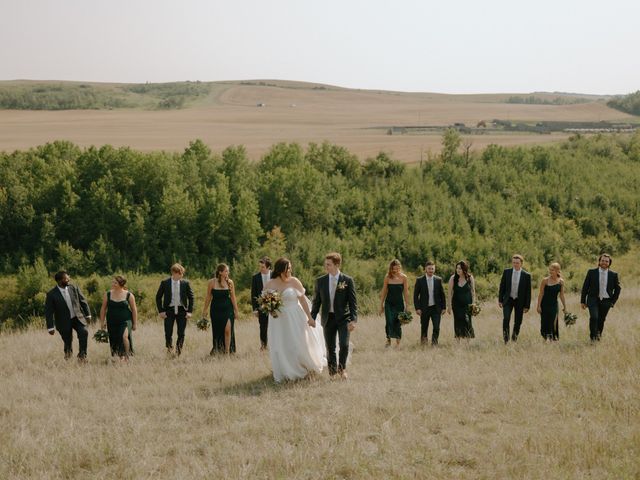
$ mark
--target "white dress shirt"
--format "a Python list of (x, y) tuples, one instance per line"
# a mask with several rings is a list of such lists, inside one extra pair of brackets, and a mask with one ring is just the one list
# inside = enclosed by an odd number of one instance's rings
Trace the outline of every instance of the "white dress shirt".
[(172, 279), (172, 298), (170, 306), (174, 308), (174, 313), (177, 314), (178, 310), (181, 305), (180, 290), (180, 282), (178, 279), (177, 281)]
[(599, 296), (600, 300), (610, 298), (607, 292), (608, 276), (608, 270), (604, 270), (601, 268), (599, 268)]
[(263, 288), (270, 279), (271, 275), (271, 271), (269, 270), (268, 269), (267, 273), (261, 273), (262, 280), (263, 284)]
[(511, 298), (516, 299), (518, 296), (518, 288), (521, 274), (521, 270), (517, 270), (513, 269), (511, 285), (511, 289), (510, 296)]
[(66, 303), (70, 313), (70, 318), (72, 318), (77, 317), (76, 313), (75, 313), (68, 288), (69, 287), (62, 288), (58, 286), (58, 288), (60, 291)]
[(334, 308), (333, 306), (338, 282), (340, 275), (340, 271), (338, 271), (335, 276), (330, 274), (329, 275), (329, 283), (330, 303), (329, 313), (334, 313)]
[(428, 277), (430, 276), (426, 275), (426, 279), (429, 293), (428, 306), (434, 306), (435, 304), (434, 282), (434, 276)]

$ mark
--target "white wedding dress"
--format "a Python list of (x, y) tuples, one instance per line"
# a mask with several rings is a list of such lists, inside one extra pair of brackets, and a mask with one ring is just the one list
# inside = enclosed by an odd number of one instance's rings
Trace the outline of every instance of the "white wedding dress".
[(282, 304), (277, 317), (269, 316), (268, 331), (268, 343), (274, 379), (278, 383), (284, 380), (292, 380), (304, 378), (311, 372), (320, 373), (327, 364), (325, 343), (322, 327), (318, 318), (315, 329), (307, 324), (308, 319), (298, 300), (309, 302), (303, 293), (292, 287), (288, 287), (281, 293)]

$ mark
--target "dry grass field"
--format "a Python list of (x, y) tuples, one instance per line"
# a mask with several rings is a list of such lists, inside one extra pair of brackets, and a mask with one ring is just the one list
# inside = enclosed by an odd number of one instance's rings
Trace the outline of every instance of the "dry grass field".
[[(326, 374), (310, 380), (276, 386), (271, 379), (268, 355), (258, 352), (258, 323), (247, 319), (237, 323), (238, 354), (231, 358), (209, 358), (210, 332), (199, 332), (192, 324), (187, 331), (186, 350), (179, 360), (164, 357), (161, 324), (148, 320), (135, 334), (137, 354), (129, 365), (110, 364), (107, 347), (90, 341), (88, 366), (62, 360), (62, 341), (38, 330), (0, 336), (2, 376), (0, 399), (0, 479), (300, 478), (317, 479), (365, 478), (502, 479), (640, 479), (640, 368), (639, 289), (624, 289), (619, 305), (611, 312), (601, 344), (588, 343), (587, 314), (581, 311), (577, 326), (561, 329), (558, 344), (544, 344), (539, 335), (539, 321), (536, 313), (527, 314), (519, 343), (502, 345), (500, 311), (489, 304), (475, 321), (476, 339), (468, 343), (455, 344), (451, 316), (444, 316), (439, 348), (418, 347), (419, 325), (415, 321), (405, 329), (401, 348), (384, 349), (384, 320), (376, 316), (362, 318), (352, 340), (355, 346), (350, 381), (330, 381)], [(576, 294), (568, 296), (570, 310), (578, 311)]]
[[(423, 125), (448, 125), (459, 122), (474, 126), (481, 120), (543, 121), (548, 120), (585, 121), (629, 121), (633, 117), (607, 107), (603, 102), (569, 105), (528, 105), (503, 103), (510, 94), (481, 95), (452, 95), (342, 89), (294, 82), (268, 81), (269, 85), (245, 85), (235, 82), (216, 84), (208, 97), (185, 109), (168, 111), (120, 110), (23, 111), (0, 110), (0, 150), (24, 149), (59, 139), (66, 139), (83, 146), (110, 144), (148, 151), (153, 150), (182, 151), (192, 139), (200, 138), (215, 151), (220, 151), (230, 145), (244, 144), (251, 158), (258, 159), (276, 142), (297, 142), (303, 144), (327, 140), (345, 147), (364, 159), (385, 150), (404, 162), (416, 162), (441, 149), (440, 134), (387, 136), (384, 126)], [(492, 143), (504, 145), (535, 144), (553, 142), (566, 138), (565, 134), (491, 134), (472, 136), (474, 150)], [(266, 107), (257, 107), (257, 103), (265, 103)], [(542, 99), (546, 94), (535, 94)]]

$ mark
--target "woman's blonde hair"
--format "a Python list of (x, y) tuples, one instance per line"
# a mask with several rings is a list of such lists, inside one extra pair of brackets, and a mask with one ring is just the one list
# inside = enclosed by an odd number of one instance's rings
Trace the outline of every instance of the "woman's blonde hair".
[(561, 266), (558, 262), (554, 262), (549, 265), (549, 269), (557, 272), (558, 277), (562, 278)]

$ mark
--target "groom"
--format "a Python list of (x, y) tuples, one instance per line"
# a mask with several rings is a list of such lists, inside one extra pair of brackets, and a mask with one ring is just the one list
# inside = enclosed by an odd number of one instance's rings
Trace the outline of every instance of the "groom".
[[(354, 282), (352, 278), (342, 273), (339, 268), (341, 264), (342, 258), (340, 254), (336, 252), (325, 255), (324, 267), (327, 274), (317, 279), (315, 286), (311, 312), (311, 316), (315, 320), (317, 315), (321, 311), (321, 321), (324, 331), (329, 373), (332, 378), (337, 372), (343, 379), (347, 379), (346, 366), (349, 349), (349, 340), (350, 332), (354, 330), (357, 322), (357, 302)], [(336, 358), (336, 335), (339, 340), (339, 348), (338, 361)]]

